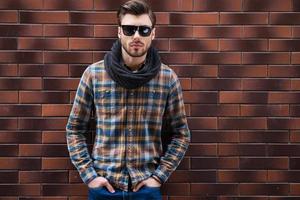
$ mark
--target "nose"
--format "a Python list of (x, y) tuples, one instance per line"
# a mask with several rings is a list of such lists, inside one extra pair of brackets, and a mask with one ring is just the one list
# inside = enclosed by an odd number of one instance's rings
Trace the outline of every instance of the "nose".
[(140, 37), (138, 30), (134, 33), (133, 37), (136, 38)]

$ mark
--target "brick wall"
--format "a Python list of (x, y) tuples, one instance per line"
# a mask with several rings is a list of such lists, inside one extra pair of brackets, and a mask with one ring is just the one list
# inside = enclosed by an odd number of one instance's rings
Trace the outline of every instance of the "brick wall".
[[(190, 128), (192, 132), (192, 142), (184, 160), (162, 189), (164, 200), (283, 200), (300, 198), (300, 65), (300, 0), (150, 0), (158, 18), (156, 46), (160, 50), (163, 61), (171, 66), (179, 75), (184, 91), (184, 95)], [(81, 182), (76, 170), (69, 161), (65, 137), (65, 127), (80, 76), (87, 65), (101, 59), (116, 38), (117, 30), (115, 12), (122, 0), (0, 0), (0, 157), (0, 199), (11, 200), (81, 200), (86, 199), (87, 189)]]

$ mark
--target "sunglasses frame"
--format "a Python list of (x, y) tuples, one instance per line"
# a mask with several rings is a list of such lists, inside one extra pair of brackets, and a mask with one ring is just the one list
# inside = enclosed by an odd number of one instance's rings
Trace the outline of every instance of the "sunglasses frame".
[[(122, 30), (124, 35), (129, 36), (133, 36), (136, 32), (137, 30), (138, 32), (138, 34), (143, 37), (147, 37), (150, 36), (153, 29), (151, 26), (143, 25), (139, 26), (131, 25), (122, 25), (120, 26)], [(127, 31), (124, 31), (124, 27), (134, 27), (133, 31), (134, 30), (135, 31), (131, 34), (127, 34), (125, 32)], [(141, 29), (142, 28), (149, 28), (150, 32), (149, 30), (149, 34), (145, 35), (145, 33), (144, 35)]]

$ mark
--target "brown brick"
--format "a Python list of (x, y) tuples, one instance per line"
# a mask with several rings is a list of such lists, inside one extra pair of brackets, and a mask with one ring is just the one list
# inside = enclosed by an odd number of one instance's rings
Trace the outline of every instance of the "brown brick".
[(0, 174), (0, 183), (18, 183), (19, 178), (18, 177), (18, 172), (16, 171), (1, 171)]
[(240, 194), (245, 195), (288, 195), (289, 193), (289, 185), (287, 184), (252, 184), (247, 183), (243, 184), (240, 184), (239, 190), (240, 188)]
[(94, 50), (101, 51), (99, 50), (108, 51), (112, 46), (112, 45), (115, 41), (115, 39), (106, 39), (82, 38), (70, 38), (69, 41), (69, 49), (72, 50)]
[(288, 169), (289, 165), (289, 158), (285, 157), (271, 158), (247, 158), (243, 157), (245, 158), (240, 158), (240, 169), (251, 169), (255, 170), (262, 169), (270, 169), (268, 170), (275, 169), (284, 169), (284, 170)]
[(163, 194), (172, 195), (178, 195), (182, 196), (183, 195), (190, 195), (190, 188), (189, 184), (183, 183), (167, 183), (163, 189), (162, 192)]
[(230, 194), (231, 195), (238, 194), (238, 184), (218, 184), (220, 183), (214, 184), (193, 184), (192, 182), (191, 187), (191, 195), (202, 195), (226, 195)]
[(45, 36), (58, 37), (90, 37), (94, 35), (94, 29), (92, 26), (86, 25), (71, 25), (73, 24), (67, 25), (56, 25), (58, 24), (51, 25), (46, 24), (44, 30), (44, 34)]
[(69, 12), (61, 11), (43, 11), (39, 12), (35, 11), (36, 12), (24, 11), (20, 11), (20, 22), (23, 23), (69, 23)]
[(263, 51), (267, 51), (268, 49), (268, 41), (266, 40), (260, 40), (254, 39), (256, 40), (250, 40), (232, 39), (228, 39), (224, 40), (220, 40), (220, 50), (223, 51)]
[(19, 122), (19, 128), (24, 130), (28, 129), (33, 130), (42, 130), (40, 129), (47, 130), (64, 130), (66, 125), (67, 121), (66, 119), (31, 119), (27, 118), (25, 119), (20, 119)]
[(19, 156), (22, 157), (26, 156), (27, 157), (41, 156), (46, 157), (52, 156), (53, 157), (59, 157), (66, 156), (70, 155), (68, 153), (67, 147), (64, 145), (56, 145), (58, 144), (53, 145), (49, 145), (43, 144), (44, 145), (30, 144), (21, 144), (19, 147)]
[(62, 79), (50, 78), (46, 78), (44, 79), (43, 80), (43, 85), (45, 90), (76, 90), (78, 86), (79, 82), (79, 80), (77, 79)]
[(18, 19), (18, 12), (16, 11), (1, 11), (0, 16), (0, 22), (3, 23), (17, 23)]
[(288, 194), (295, 196), (293, 195), (297, 195), (297, 197), (300, 193), (299, 194), (300, 184), (290, 184), (290, 193)]
[(191, 64), (192, 56), (192, 54), (191, 53), (187, 53), (183, 52), (185, 53), (161, 53), (160, 55), (162, 59), (162, 62), (167, 63), (170, 65), (171, 64)]
[(300, 46), (300, 40), (284, 40), (280, 39), (282, 40), (270, 40), (270, 51), (300, 51), (299, 44)]
[(10, 118), (8, 119), (0, 119), (0, 124), (1, 130), (14, 130), (18, 128), (18, 123), (17, 119), (14, 119)]
[(254, 145), (248, 144), (219, 144), (218, 147), (218, 155), (221, 156), (266, 156), (266, 145), (252, 144)]
[(42, 80), (39, 78), (35, 78), (29, 79), (31, 78), (25, 79), (18, 79), (6, 78), (4, 79), (0, 79), (0, 89), (19, 90), (23, 89), (26, 90), (38, 90), (42, 89)]
[(284, 25), (296, 25), (300, 24), (300, 13), (270, 13), (270, 21), (269, 23), (273, 25), (273, 24)]
[(108, 24), (113, 25), (117, 24), (117, 22), (116, 17), (114, 12), (71, 12), (70, 15), (70, 20), (72, 24)]
[(214, 117), (206, 117), (198, 118), (192, 117), (194, 118), (189, 118), (188, 120), (189, 128), (192, 129), (216, 129), (217, 127), (217, 119)]
[(300, 159), (299, 158), (295, 158), (291, 157), (290, 159), (289, 157), (290, 165), (290, 169), (292, 169), (299, 170), (300, 168)]
[(192, 13), (188, 14), (182, 13), (171, 13), (170, 16), (170, 24), (175, 25), (183, 24), (186, 25), (214, 25), (218, 24), (219, 19), (218, 18), (218, 13), (214, 13), (213, 12), (209, 13)]
[(207, 26), (196, 26), (194, 27), (193, 28), (193, 37), (200, 38), (240, 38), (242, 34), (242, 28), (240, 27), (234, 26), (236, 27), (226, 26), (211, 27)]
[(61, 77), (68, 76), (68, 65), (66, 64), (55, 64), (39, 65), (21, 64), (19, 65), (20, 71), (20, 76), (35, 76), (39, 77), (42, 76), (50, 76)]
[(300, 76), (300, 66), (293, 66), (277, 65), (279, 66), (274, 65), (270, 65), (268, 68), (268, 71), (269, 77), (284, 77), (291, 78), (295, 77), (296, 78)]
[(294, 170), (288, 171), (271, 170), (269, 171), (268, 172), (268, 181), (273, 182), (299, 182), (300, 176), (300, 172), (298, 171), (292, 171)]
[(170, 40), (170, 50), (173, 51), (217, 51), (218, 49), (218, 41), (216, 40), (194, 40)]
[(242, 82), (242, 89), (245, 90), (289, 90), (291, 89), (291, 85), (290, 80), (282, 79), (243, 79)]
[(43, 53), (41, 52), (1, 52), (0, 57), (0, 63), (16, 63), (20, 64), (25, 63), (42, 63), (43, 61)]
[(43, 105), (42, 108), (42, 116), (69, 116), (71, 109), (71, 105), (53, 104), (46, 104), (48, 105)]
[(216, 156), (217, 154), (217, 145), (213, 144), (201, 144), (193, 145), (193, 144), (189, 146), (189, 148), (186, 153), (186, 156), (202, 156), (200, 157), (207, 156)]
[(239, 53), (227, 52), (225, 53), (221, 52), (219, 53), (193, 53), (192, 56), (192, 64), (241, 64), (241, 54)]
[(195, 158), (191, 158), (191, 169), (238, 169), (239, 165), (239, 159), (236, 157), (227, 157), (209, 158), (199, 158), (193, 157)]
[(0, 64), (0, 73), (2, 77), (6, 77), (4, 76), (11, 77), (18, 76), (18, 68), (17, 64)]
[(290, 62), (290, 54), (288, 53), (275, 53), (271, 52), (273, 53), (243, 53), (243, 57), (242, 60), (243, 64), (289, 64)]
[(43, 131), (42, 136), (42, 143), (45, 144), (66, 144), (66, 132), (58, 131)]
[(219, 68), (218, 73), (218, 77), (234, 78), (234, 77), (238, 78), (247, 77), (251, 78), (258, 77), (267, 77), (268, 71), (268, 69), (266, 65), (248, 65), (250, 66), (244, 65), (220, 65)]
[(44, 57), (44, 62), (47, 63), (55, 64), (57, 63), (61, 64), (80, 63), (89, 63), (89, 64), (93, 62), (93, 57), (92, 53), (88, 52), (45, 52)]
[(291, 64), (300, 64), (300, 53), (298, 52), (296, 53), (292, 53), (291, 62)]
[(34, 184), (27, 185), (23, 184), (19, 184), (21, 185), (0, 185), (0, 192), (1, 196), (15, 196), (13, 195), (22, 196), (36, 196), (40, 195), (40, 185)]
[(289, 106), (287, 105), (241, 105), (241, 116), (289, 116)]
[(218, 181), (222, 183), (222, 182), (226, 183), (243, 182), (252, 182), (250, 183), (257, 182), (266, 182), (267, 180), (268, 173), (264, 170), (265, 171), (218, 171), (217, 177), (218, 175)]
[(74, 1), (70, 0), (44, 0), (44, 9), (65, 10), (88, 10), (93, 9), (93, 0), (78, 0)]
[(217, 66), (213, 65), (202, 65), (200, 66), (170, 66), (175, 72), (179, 77), (217, 77), (217, 71), (218, 73)]
[(266, 0), (262, 1), (256, 0), (245, 0), (243, 3), (243, 10), (246, 11), (285, 11), (291, 11), (292, 9), (292, 0), (283, 1), (277, 0)]
[(38, 132), (28, 132), (22, 131), (17, 132), (13, 131), (1, 131), (0, 134), (0, 143), (7, 144), (11, 143), (24, 144), (32, 144), (41, 143), (41, 133), (37, 131)]
[(188, 91), (183, 93), (185, 103), (216, 103), (218, 99), (217, 94), (216, 92), (204, 92), (192, 91)]
[(0, 9), (42, 9), (43, 7), (43, 0), (7, 0), (5, 1), (1, 1), (0, 5)]
[[(10, 145), (4, 144), (6, 145), (0, 145), (0, 156), (5, 157), (10, 157), (17, 156), (18, 152), (18, 145)], [(1, 120), (0, 122), (1, 124)]]
[[(171, 26), (173, 27), (165, 26), (157, 26), (156, 29), (155, 34), (156, 38), (192, 38), (193, 36), (193, 27), (191, 26)], [(106, 27), (101, 28), (103, 29), (104, 29), (102, 34), (106, 33)], [(95, 33), (97, 36), (97, 26), (96, 28)], [(111, 33), (113, 33), (117, 32), (115, 31)], [(110, 36), (114, 34), (110, 34), (109, 38)], [(100, 32), (101, 29), (98, 31)], [(107, 34), (108, 36), (108, 33)]]
[(35, 49), (42, 50), (67, 50), (68, 48), (68, 40), (64, 38), (51, 38), (45, 39), (27, 38), (19, 38), (18, 43), (18, 49), (26, 49), (31, 50)]
[(296, 143), (300, 141), (300, 132), (298, 131), (291, 131), (290, 136), (290, 142), (293, 142), (291, 143), (295, 142)]
[(204, 131), (199, 130), (195, 131), (193, 129), (191, 139), (192, 143), (222, 143), (239, 142), (239, 135), (238, 131), (232, 131), (214, 130), (202, 130)]
[(38, 105), (0, 105), (0, 116), (41, 116), (41, 107)]
[(271, 156), (299, 156), (299, 145), (289, 144), (275, 144), (273, 145), (268, 145), (268, 155)]
[[(202, 182), (211, 183), (216, 182), (216, 172), (214, 171), (188, 171), (178, 170), (174, 172), (168, 181), (170, 183), (183, 183), (190, 182), (197, 183)], [(173, 195), (172, 193), (171, 195)]]
[(13, 169), (26, 170), (37, 170), (41, 169), (41, 162), (40, 158), (0, 158), (0, 169), (15, 170)]
[(194, 6), (193, 10), (196, 11), (240, 11), (242, 8), (242, 1), (240, 0), (197, 0), (195, 1), (194, 2)]
[(289, 142), (289, 133), (285, 131), (274, 131), (269, 130), (265, 131), (241, 131), (240, 134), (240, 142), (245, 143), (285, 143)]
[(20, 183), (67, 183), (68, 179), (68, 172), (64, 171), (65, 172), (59, 172), (55, 171), (51, 172), (49, 171), (45, 172), (35, 171), (20, 171)]
[(268, 13), (251, 13), (247, 12), (249, 13), (221, 13), (220, 16), (220, 24), (224, 24), (241, 25), (245, 25), (263, 24), (268, 24)]
[(42, 36), (43, 34), (43, 29), (42, 25), (35, 25), (31, 24), (25, 25), (15, 24), (11, 24), (13, 25), (0, 25), (0, 36), (5, 37), (24, 36)]
[(258, 117), (256, 118), (246, 118), (248, 119), (242, 118), (219, 118), (218, 121), (218, 128), (221, 129), (261, 129), (266, 129), (267, 127), (267, 120), (266, 118)]
[(300, 101), (300, 93), (294, 92), (270, 92), (268, 95), (268, 103), (299, 103)]
[(241, 88), (241, 81), (238, 79), (200, 79), (194, 78), (196, 79), (192, 79), (192, 90), (240, 90)]
[(212, 117), (217, 116), (239, 116), (240, 112), (240, 108), (239, 105), (229, 105), (223, 104), (215, 105), (197, 104), (192, 104), (191, 107), (191, 116), (208, 116)]
[(219, 99), (220, 103), (267, 103), (268, 101), (268, 93), (264, 92), (248, 92), (230, 91), (220, 91), (219, 96), (220, 94)]
[(245, 26), (244, 29), (243, 33), (243, 37), (250, 38), (290, 38), (292, 34), (291, 33), (291, 28), (286, 26)]
[(87, 193), (87, 189), (86, 185), (80, 184), (76, 185), (74, 184), (70, 185), (64, 184), (53, 184), (49, 185), (45, 184), (42, 187), (42, 195), (47, 196), (71, 196), (86, 195)]
[(300, 90), (300, 80), (291, 80), (291, 90), (295, 91)]
[(69, 158), (42, 158), (42, 169), (45, 170), (50, 170), (63, 169), (61, 170), (71, 169), (75, 170), (75, 168), (71, 162)]
[(17, 40), (14, 38), (0, 38), (0, 49), (3, 50), (16, 50), (17, 48)]
[(21, 91), (19, 95), (20, 100), (18, 100), (22, 103), (68, 103), (69, 101), (69, 96), (67, 92), (37, 92), (25, 91)]

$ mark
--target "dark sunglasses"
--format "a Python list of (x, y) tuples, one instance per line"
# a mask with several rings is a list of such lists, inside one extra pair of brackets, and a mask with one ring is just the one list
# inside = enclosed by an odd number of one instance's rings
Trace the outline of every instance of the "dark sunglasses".
[(137, 30), (139, 34), (139, 35), (143, 37), (146, 37), (150, 35), (152, 30), (152, 28), (148, 26), (142, 26), (126, 25), (121, 25), (121, 27), (123, 31), (124, 35), (129, 36), (130, 36), (134, 35)]

